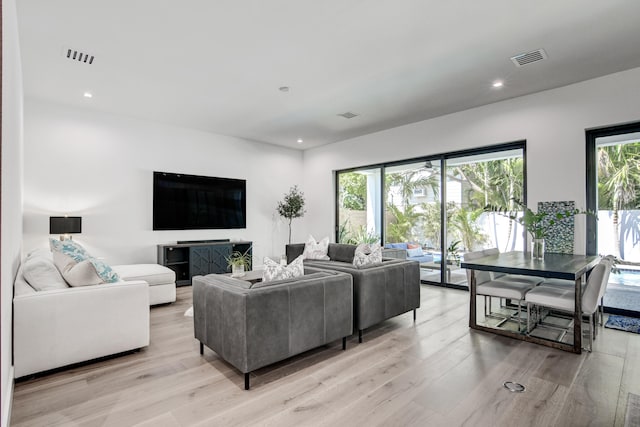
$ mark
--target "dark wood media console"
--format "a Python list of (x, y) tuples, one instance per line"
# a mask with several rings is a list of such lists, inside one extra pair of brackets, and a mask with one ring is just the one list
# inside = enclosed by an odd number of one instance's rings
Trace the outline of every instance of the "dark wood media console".
[(226, 273), (230, 271), (227, 265), (226, 259), (232, 252), (237, 251), (243, 253), (247, 251), (252, 255), (252, 242), (248, 241), (211, 240), (209, 241), (193, 241), (171, 244), (166, 244), (158, 245), (158, 264), (165, 266), (173, 270), (176, 274), (176, 285), (181, 286), (190, 285), (193, 276), (201, 275)]

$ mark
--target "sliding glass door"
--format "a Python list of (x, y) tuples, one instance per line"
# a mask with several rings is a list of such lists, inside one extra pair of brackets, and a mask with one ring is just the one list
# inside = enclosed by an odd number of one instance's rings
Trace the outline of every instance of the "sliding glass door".
[(640, 124), (592, 131), (587, 134), (588, 172), (588, 208), (598, 211), (598, 221), (589, 223), (588, 232), (593, 238), (588, 243), (589, 252), (605, 255), (610, 254), (616, 256), (616, 264), (610, 277), (604, 299), (605, 308), (610, 312), (640, 316)]
[(427, 283), (466, 287), (466, 274), (459, 266), (466, 252), (497, 246), (501, 251), (524, 250), (523, 230), (517, 223), (494, 213), (483, 212), (487, 204), (513, 209), (516, 201), (525, 201), (524, 142), (427, 157), (420, 159), (336, 172), (337, 189), (336, 240), (344, 243), (383, 242), (386, 255), (419, 261), (422, 281)]

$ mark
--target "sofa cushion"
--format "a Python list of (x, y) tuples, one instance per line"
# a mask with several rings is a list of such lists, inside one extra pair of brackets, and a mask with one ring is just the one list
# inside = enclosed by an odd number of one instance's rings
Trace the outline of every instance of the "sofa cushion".
[(100, 260), (93, 258), (88, 258), (80, 261), (76, 261), (70, 256), (58, 251), (53, 251), (53, 261), (65, 280), (69, 285), (74, 287), (100, 284), (105, 283), (113, 283), (119, 280), (118, 276), (107, 264)]
[(42, 256), (32, 256), (24, 260), (22, 273), (27, 283), (33, 288), (38, 291), (42, 291), (56, 289), (63, 289), (68, 288), (68, 286), (64, 279), (50, 258)]
[(175, 272), (168, 268), (158, 264), (133, 264), (129, 265), (118, 265), (112, 266), (113, 270), (119, 275), (121, 279), (126, 281), (143, 280), (147, 282), (151, 286), (169, 284), (175, 283), (176, 277)]
[(390, 248), (397, 249), (408, 249), (408, 243), (404, 242), (402, 243), (390, 243), (388, 244)]
[(325, 237), (318, 243), (314, 237), (310, 235), (306, 243), (304, 248), (303, 255), (304, 259), (323, 260), (328, 260), (329, 256), (327, 255), (328, 251), (329, 241), (329, 237)]
[(355, 252), (356, 246), (349, 244), (330, 244), (328, 254), (332, 261), (337, 261), (352, 264)]
[(423, 250), (420, 248), (411, 248), (407, 249), (407, 256), (410, 257), (419, 257), (423, 256)]
[(303, 254), (289, 264), (284, 266), (268, 258), (264, 258), (264, 270), (262, 280), (264, 282), (268, 282), (276, 280), (294, 278), (304, 275)]
[(374, 244), (368, 244), (364, 243), (357, 246), (355, 250), (353, 261), (353, 265), (358, 268), (370, 266), (377, 265), (382, 263), (382, 249), (380, 245), (376, 243)]

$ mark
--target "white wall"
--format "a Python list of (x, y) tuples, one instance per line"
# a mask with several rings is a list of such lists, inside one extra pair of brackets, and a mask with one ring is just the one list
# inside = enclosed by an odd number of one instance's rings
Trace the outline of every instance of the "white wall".
[[(275, 211), (278, 202), (291, 186), (302, 183), (302, 155), (300, 151), (184, 128), (175, 127), (131, 118), (64, 107), (28, 98), (25, 102), (24, 177), (24, 251), (47, 245), (49, 216), (65, 214), (81, 216), (83, 232), (73, 238), (81, 243), (95, 256), (102, 256), (109, 264), (156, 262), (157, 256), (156, 244), (187, 240), (224, 238), (253, 240), (255, 265), (261, 265), (263, 256), (283, 254), (287, 236), (287, 227)], [(152, 231), (152, 175), (153, 171), (247, 179), (247, 228), (235, 230)]]
[(2, 137), (1, 191), (0, 242), (0, 271), (1, 331), (0, 335), (1, 361), (1, 391), (2, 425), (8, 425), (11, 407), (10, 405), (13, 387), (12, 348), (12, 309), (13, 283), (20, 261), (22, 234), (22, 148), (23, 144), (22, 129), (23, 107), (22, 78), (15, 5), (15, 0), (2, 0), (2, 7)]
[[(564, 87), (468, 110), (308, 150), (304, 154), (304, 180), (306, 192), (309, 196), (305, 226), (315, 235), (334, 235), (335, 209), (333, 176), (332, 171), (340, 169), (521, 140), (527, 140), (528, 205), (535, 208), (539, 201), (574, 200), (577, 207), (584, 208), (586, 203), (585, 182), (585, 129), (640, 120), (640, 68)], [(585, 221), (579, 215), (576, 220), (575, 253), (585, 253)]]

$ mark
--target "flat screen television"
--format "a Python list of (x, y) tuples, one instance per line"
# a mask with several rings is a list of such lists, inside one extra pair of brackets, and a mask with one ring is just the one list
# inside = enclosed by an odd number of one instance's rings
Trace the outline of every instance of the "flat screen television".
[(246, 180), (158, 172), (154, 172), (153, 197), (153, 230), (219, 229), (225, 229), (246, 228)]

